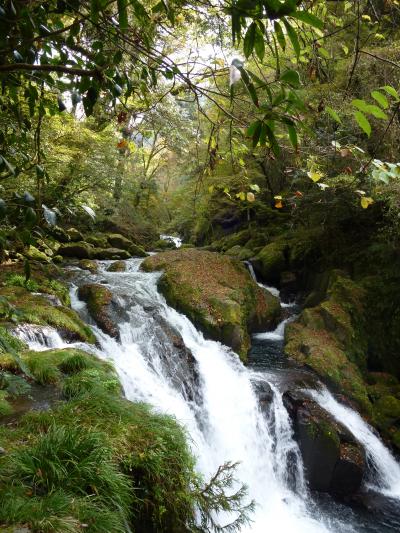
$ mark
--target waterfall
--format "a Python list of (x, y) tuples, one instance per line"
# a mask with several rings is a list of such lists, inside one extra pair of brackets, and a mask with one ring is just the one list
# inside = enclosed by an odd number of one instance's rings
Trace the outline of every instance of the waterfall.
[[(119, 376), (126, 396), (129, 400), (147, 402), (161, 412), (174, 415), (187, 429), (199, 472), (207, 479), (226, 461), (239, 462), (235, 478), (248, 486), (248, 501), (255, 500), (256, 506), (252, 524), (242, 529), (242, 533), (264, 533), (270, 530), (276, 533), (348, 533), (362, 530), (350, 525), (348, 518), (341, 520), (341, 513), (328, 513), (317, 505), (307, 490), (300, 451), (294, 437), (288, 413), (283, 403), (279, 385), (267, 372), (260, 372), (246, 368), (235, 353), (220, 343), (206, 339), (186, 317), (167, 305), (156, 288), (160, 273), (146, 273), (139, 270), (141, 259), (127, 260), (127, 271), (120, 273), (106, 272), (109, 262), (101, 262), (99, 272), (76, 271), (78, 282), (105, 282), (126, 312), (124, 322), (120, 324), (120, 342), (94, 327), (98, 342), (96, 346), (78, 345), (103, 359), (112, 361)], [(339, 405), (329, 394), (310, 392), (321, 405), (355, 433), (366, 425), (356, 413)], [(364, 437), (356, 434), (378, 466), (376, 470), (384, 476), (383, 463), (390, 454), (369, 428)], [(56, 341), (53, 331), (41, 330), (44, 337), (18, 332), (34, 349), (44, 349)], [(190, 370), (183, 354), (178, 352), (168, 330), (179, 333), (194, 363)], [(86, 318), (86, 305), (77, 298), (77, 287), (72, 287), (71, 292), (72, 306)], [(268, 387), (271, 394), (269, 406), (262, 406), (257, 397), (257, 386)], [(273, 332), (261, 335), (270, 340), (281, 340), (287, 319)], [(392, 457), (392, 482), (379, 488), (383, 491), (391, 489), (400, 478), (394, 467), (399, 468)], [(219, 519), (222, 525), (231, 521), (232, 517), (221, 515)]]
[(400, 499), (400, 465), (367, 423), (362, 418), (358, 413), (336, 401), (330, 392), (325, 387), (319, 391), (308, 391), (308, 393), (322, 408), (328, 412), (339, 422), (345, 426), (364, 447), (371, 472), (370, 473), (371, 480), (368, 484), (369, 488), (380, 493), (393, 498)]

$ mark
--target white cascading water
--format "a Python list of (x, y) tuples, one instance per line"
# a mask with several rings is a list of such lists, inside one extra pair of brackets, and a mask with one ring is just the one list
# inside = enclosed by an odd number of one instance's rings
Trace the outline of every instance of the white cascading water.
[(339, 403), (325, 387), (318, 391), (308, 391), (308, 393), (323, 409), (331, 414), (334, 418), (345, 426), (357, 439), (364, 447), (373, 479), (368, 485), (369, 488), (392, 498), (400, 499), (400, 465), (378, 437), (358, 413), (347, 407)]
[[(139, 272), (140, 260), (127, 260), (128, 271), (124, 273), (110, 273), (105, 270), (105, 262), (98, 274), (82, 273), (85, 282), (106, 282), (119, 306), (124, 309), (124, 320), (120, 325), (120, 343), (93, 326), (100, 346), (78, 345), (100, 357), (113, 362), (122, 383), (126, 397), (133, 401), (145, 401), (164, 413), (172, 414), (187, 428), (199, 471), (208, 479), (225, 461), (239, 462), (236, 478), (248, 486), (248, 499), (257, 502), (252, 522), (242, 532), (263, 533), (269, 530), (279, 533), (349, 533), (357, 530), (335, 518), (329, 517), (320, 511), (309, 496), (304, 478), (300, 452), (294, 439), (289, 418), (277, 386), (272, 383), (268, 373), (252, 371), (243, 366), (237, 355), (220, 343), (205, 339), (187, 318), (168, 306), (157, 290), (158, 273)], [(383, 463), (388, 452), (381, 442), (374, 436), (384, 453), (377, 453), (376, 443), (370, 438), (361, 439), (357, 433), (372, 434), (365, 422), (354, 412), (330, 401), (325, 401), (322, 393), (314, 393), (317, 401), (353, 432), (376, 462), (376, 471), (383, 471)], [(171, 340), (160, 325), (160, 321), (179, 333), (195, 360), (197, 377), (192, 385), (190, 375), (182, 376), (182, 363)], [(17, 332), (33, 349), (66, 346), (60, 338), (42, 328), (40, 333)], [(272, 402), (268, 412), (261, 412), (255, 390), (257, 384), (265, 383), (273, 393)], [(382, 489), (395, 493), (394, 487), (399, 486), (400, 474), (393, 469), (393, 475)], [(85, 304), (78, 300), (76, 288), (71, 291), (72, 306), (87, 317)], [(285, 323), (281, 323), (275, 332), (276, 338), (267, 339), (281, 341)], [(220, 516), (221, 525), (230, 521), (232, 517)], [(351, 417), (360, 419), (354, 425), (349, 422)]]

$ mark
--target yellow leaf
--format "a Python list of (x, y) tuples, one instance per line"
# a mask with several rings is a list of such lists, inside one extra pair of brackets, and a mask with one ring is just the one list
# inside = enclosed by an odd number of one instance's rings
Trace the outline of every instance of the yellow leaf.
[(214, 185), (210, 185), (212, 186), (209, 186), (208, 190), (210, 194), (214, 191)]
[(371, 197), (367, 197), (363, 196), (361, 199), (361, 204), (362, 208), (367, 209), (374, 201)]
[(247, 201), (249, 202), (253, 202), (255, 201), (255, 197), (254, 193), (250, 192), (248, 192), (247, 195)]
[(275, 203), (275, 208), (281, 209), (282, 207), (283, 209), (283, 205), (281, 200), (277, 200)]
[(238, 198), (242, 201), (244, 201), (246, 199), (246, 195), (243, 191), (241, 192), (236, 194), (237, 199)]
[(313, 182), (318, 182), (324, 175), (323, 173), (316, 171), (312, 171), (312, 170), (308, 172), (307, 173), (307, 174)]
[(277, 200), (282, 200), (282, 196), (274, 196), (274, 199)]

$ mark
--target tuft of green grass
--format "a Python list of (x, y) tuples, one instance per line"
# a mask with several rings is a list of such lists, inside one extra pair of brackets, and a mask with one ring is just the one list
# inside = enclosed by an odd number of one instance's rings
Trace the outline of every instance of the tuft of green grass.
[(7, 392), (3, 390), (0, 390), (0, 417), (12, 414), (13, 410), (12, 406), (11, 405), (7, 400), (6, 398), (9, 396)]
[(0, 474), (0, 484), (8, 480), (7, 489), (0, 491), (0, 523), (27, 523), (37, 531), (76, 531), (83, 527), (92, 532), (125, 532), (134, 496), (131, 479), (121, 472), (113, 459), (113, 452), (104, 434), (94, 430), (83, 431), (78, 427), (52, 425), (46, 433), (41, 433), (33, 445), (15, 451), (8, 459)]
[(6, 280), (6, 286), (16, 286), (25, 288), (31, 292), (39, 292), (39, 285), (36, 281), (32, 279), (26, 280), (25, 276), (15, 273), (11, 273)]
[(92, 368), (88, 368), (65, 379), (63, 386), (63, 393), (66, 398), (71, 399), (87, 393), (91, 393), (97, 390), (101, 390), (111, 394), (119, 394), (121, 391), (121, 387), (118, 379), (103, 370)]

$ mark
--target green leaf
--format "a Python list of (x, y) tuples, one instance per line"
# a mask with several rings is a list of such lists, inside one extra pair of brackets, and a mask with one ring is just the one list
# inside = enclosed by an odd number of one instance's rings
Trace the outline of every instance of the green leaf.
[(383, 109), (387, 109), (389, 107), (389, 103), (388, 100), (385, 95), (378, 91), (373, 91), (372, 90), (371, 95), (378, 103)]
[(286, 41), (284, 33), (280, 24), (278, 21), (275, 21), (274, 24), (274, 28), (275, 34), (280, 45), (283, 51), (285, 50), (286, 46)]
[(297, 88), (299, 87), (301, 83), (299, 73), (296, 71), (291, 69), (286, 71), (281, 75), (280, 80), (285, 82), (292, 86), (293, 87)]
[(336, 122), (341, 123), (343, 123), (342, 122), (339, 115), (338, 114), (335, 110), (328, 106), (326, 106), (325, 109), (326, 111)]
[[(241, 73), (241, 78), (246, 87), (253, 102), (258, 108), (260, 106), (259, 105), (257, 93), (253, 84), (250, 79), (248, 72), (238, 63), (235, 64), (235, 65)], [(234, 63), (233, 61), (232, 64)]]
[(396, 89), (391, 86), (388, 85), (380, 87), (387, 92), (387, 93), (393, 97), (398, 101), (400, 100), (400, 98), (399, 94), (396, 90)]
[(324, 22), (316, 16), (308, 11), (295, 11), (294, 13), (290, 13), (290, 16), (304, 23), (312, 26), (322, 31), (324, 28)]
[(15, 169), (11, 164), (5, 157), (0, 155), (0, 168), (4, 165), (10, 174), (15, 175)]
[(24, 222), (26, 226), (31, 227), (33, 227), (35, 224), (37, 220), (37, 216), (35, 211), (32, 207), (28, 207), (25, 212)]
[(275, 135), (271, 127), (267, 124), (265, 124), (266, 128), (267, 136), (274, 155), (279, 156), (280, 154), (280, 148), (275, 136)]
[(44, 168), (40, 165), (36, 165), (36, 174), (39, 179), (43, 178), (45, 174)]
[(0, 220), (4, 219), (6, 215), (7, 211), (7, 207), (6, 204), (4, 200), (0, 198)]
[(253, 133), (252, 140), (253, 147), (256, 147), (259, 141), (262, 128), (263, 124), (261, 121), (257, 121), (257, 124), (255, 129)]
[(369, 137), (371, 133), (371, 126), (368, 120), (365, 116), (361, 111), (357, 111), (353, 114), (358, 124), (367, 135)]
[(364, 112), (369, 112), (367, 111), (368, 107), (368, 103), (363, 100), (359, 99), (353, 99), (351, 103), (353, 106)]
[(300, 45), (297, 34), (296, 30), (291, 26), (287, 20), (283, 20), (288, 35), (292, 45), (297, 58), (299, 57), (300, 53)]
[(99, 93), (99, 92), (97, 88), (98, 87), (92, 86), (87, 90), (86, 94), (83, 99), (83, 104), (85, 112), (86, 115), (89, 116), (93, 113), (93, 109), (98, 97)]
[(318, 54), (326, 59), (331, 59), (331, 56), (329, 52), (325, 48), (321, 47), (319, 48), (318, 49)]
[(298, 138), (296, 129), (294, 125), (287, 125), (288, 132), (289, 136), (289, 139), (292, 145), (295, 149), (296, 151), (298, 148)]
[(260, 61), (263, 61), (265, 54), (265, 43), (264, 39), (265, 29), (263, 30), (264, 27), (262, 23), (259, 23), (256, 30), (255, 38), (254, 49)]
[(254, 23), (253, 21), (247, 30), (244, 40), (243, 46), (243, 50), (246, 58), (248, 58), (251, 54), (254, 48), (256, 36), (257, 26), (255, 22)]
[(367, 107), (367, 113), (368, 113), (374, 116), (375, 118), (387, 120), (388, 118), (387, 114), (381, 109), (378, 106), (369, 104)]
[(117, 0), (119, 25), (121, 30), (124, 31), (128, 28), (128, 21), (127, 4), (127, 0)]
[(260, 122), (259, 119), (251, 124), (250, 125), (246, 131), (246, 136), (249, 137), (253, 137), (254, 134)]

